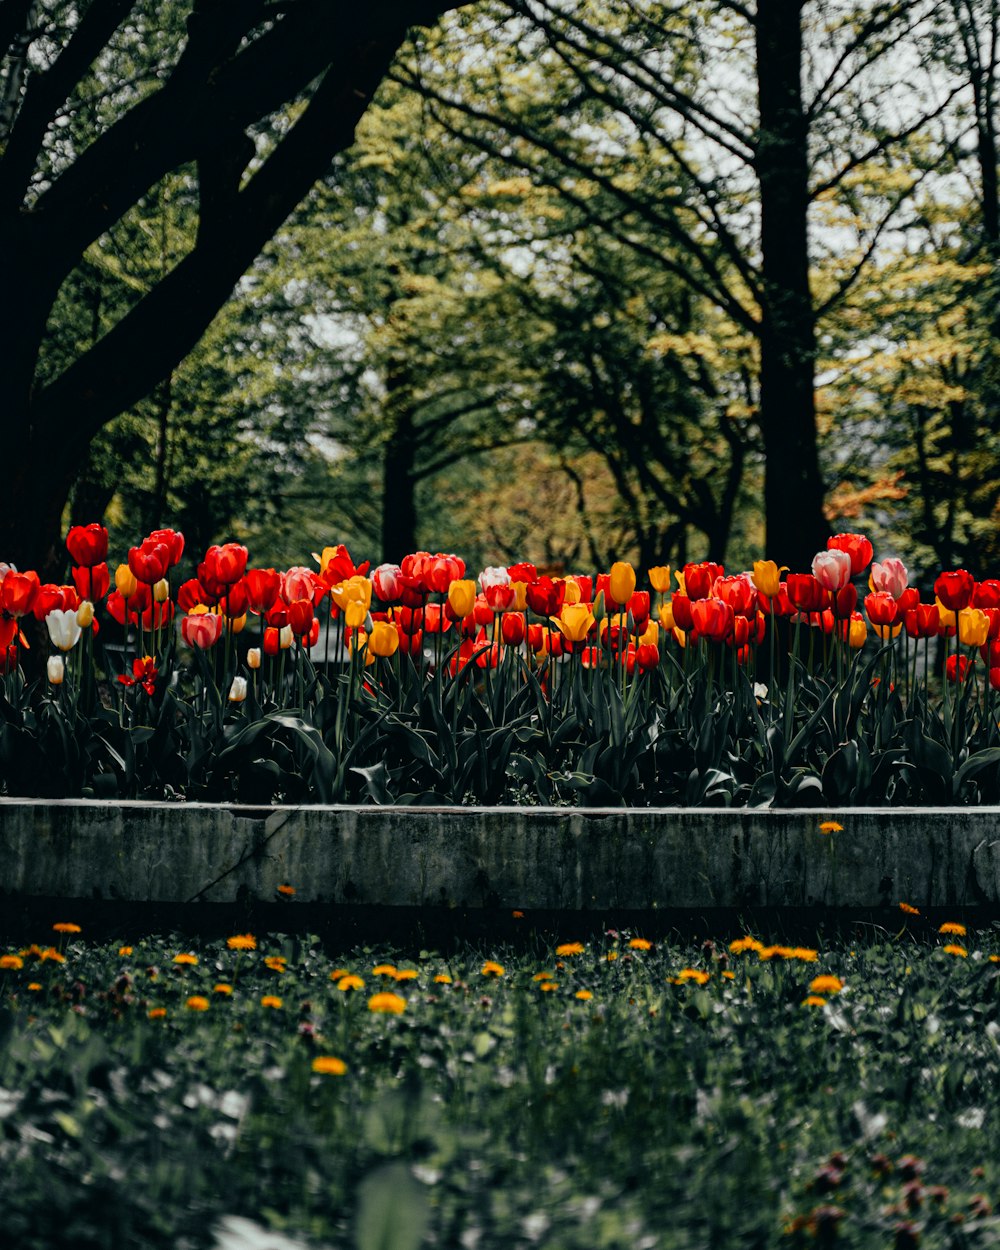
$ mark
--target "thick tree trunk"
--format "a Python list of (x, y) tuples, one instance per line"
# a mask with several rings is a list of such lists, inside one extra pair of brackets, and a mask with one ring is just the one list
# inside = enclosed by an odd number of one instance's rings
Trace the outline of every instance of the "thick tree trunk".
[(801, 18), (802, 0), (759, 0), (756, 31), (760, 129), (757, 165), (760, 187), (763, 306), (760, 339), (761, 362), (760, 417), (766, 459), (765, 512), (767, 556), (796, 570), (807, 570), (815, 552), (824, 546), (830, 530), (823, 514), (823, 484), (819, 470), (814, 386), (816, 346), (813, 309), (810, 290), (807, 224), (808, 194), (808, 131), (801, 91), (802, 37)]
[(403, 410), (398, 417), (394, 434), (386, 449), (383, 466), (383, 499), (381, 541), (382, 558), (384, 562), (399, 563), (403, 556), (416, 550), (416, 533), (417, 519), (415, 497), (416, 436), (412, 413)]

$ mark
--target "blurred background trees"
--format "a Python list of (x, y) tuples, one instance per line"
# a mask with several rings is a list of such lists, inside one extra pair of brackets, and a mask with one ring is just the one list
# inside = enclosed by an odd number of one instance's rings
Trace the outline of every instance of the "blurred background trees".
[[(304, 119), (331, 54), (316, 52), (314, 76), (227, 131), (253, 142), (239, 171), (195, 141), (121, 210), (110, 205), (57, 285), (30, 384), (37, 415), (50, 403), (78, 431), (61, 521), (109, 517), (131, 536), (156, 523), (179, 524), (196, 548), (226, 535), (250, 541), (258, 560), (299, 563), (328, 542), (346, 540), (373, 557), (395, 559), (416, 546), (457, 549), (474, 562), (522, 558), (584, 568), (626, 555), (646, 565), (708, 556), (741, 565), (760, 552), (801, 566), (832, 528), (861, 528), (917, 566), (965, 564), (983, 574), (1000, 566), (997, 113), (1000, 0), (704, 0), (636, 5), (628, 0), (484, 0), (463, 6), (427, 5), (391, 62), (408, 18), (388, 4), (376, 95), (335, 137), (309, 146), (310, 171), (220, 296), (200, 292), (190, 323), (143, 361), (146, 381), (75, 409), (65, 378), (83, 377), (103, 395), (98, 352), (140, 353), (149, 340), (120, 331), (206, 248), (232, 249), (210, 206), (250, 185)], [(48, 123), (19, 211), (31, 217), (86, 150), (173, 76), (195, 34), (185, 18), (216, 13), (214, 4), (179, 6), (158, 26), (148, 5), (31, 4), (8, 31), (0, 103), (7, 166), (32, 88), (67, 56), (83, 18), (120, 21)], [(311, 5), (302, 1), (262, 9), (220, 65)]]

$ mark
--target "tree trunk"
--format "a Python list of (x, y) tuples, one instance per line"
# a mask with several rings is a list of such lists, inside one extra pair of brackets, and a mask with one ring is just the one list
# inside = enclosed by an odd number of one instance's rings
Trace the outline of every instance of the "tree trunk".
[(404, 556), (416, 550), (416, 524), (415, 482), (416, 436), (412, 412), (403, 409), (398, 418), (394, 433), (386, 449), (383, 466), (383, 496), (381, 546), (383, 561), (398, 564)]
[(757, 167), (760, 188), (763, 307), (760, 334), (761, 369), (760, 418), (765, 454), (765, 514), (767, 555), (795, 571), (807, 570), (815, 552), (824, 546), (830, 530), (823, 513), (823, 485), (819, 469), (814, 386), (815, 360), (815, 323), (810, 289), (807, 224), (808, 194), (808, 129), (801, 92), (802, 35), (801, 20), (802, 0), (759, 0), (756, 35), (760, 128)]

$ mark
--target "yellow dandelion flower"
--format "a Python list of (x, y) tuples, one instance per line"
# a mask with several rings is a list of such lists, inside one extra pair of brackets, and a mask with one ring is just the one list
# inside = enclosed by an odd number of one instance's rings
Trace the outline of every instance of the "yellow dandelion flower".
[(280, 997), (272, 995), (263, 995), (260, 1000), (261, 1006), (266, 1008), (279, 1009), (283, 1006), (283, 1001)]
[(188, 966), (192, 966), (198, 964), (198, 957), (191, 953), (179, 953), (174, 956), (172, 961), (175, 965)]
[(605, 959), (609, 962), (613, 962), (617, 960), (620, 954), (616, 951), (611, 951), (606, 954)]
[(368, 1010), (378, 1013), (399, 1014), (405, 1010), (407, 1004), (405, 999), (393, 992), (381, 992), (372, 996), (368, 1002)]
[(792, 958), (805, 962), (816, 962), (818, 959), (818, 951), (812, 948), (794, 947), (788, 957)]
[(678, 973), (676, 983), (681, 984), (689, 981), (693, 981), (699, 985), (703, 985), (707, 983), (710, 978), (710, 974), (706, 971), (692, 968), (684, 968)]
[(574, 997), (579, 1000), (584, 1001), (588, 1001), (592, 999), (593, 995), (591, 991), (584, 989), (576, 991)]
[(216, 994), (231, 995), (233, 992), (233, 986), (228, 983), (223, 983), (221, 982), (214, 985), (213, 990)]
[(65, 957), (52, 947), (41, 951), (40, 955), (41, 961), (50, 961), (62, 964), (66, 962)]
[(814, 978), (810, 984), (809, 990), (813, 994), (835, 994), (840, 992), (844, 987), (843, 981), (837, 976), (830, 974), (823, 974)]
[(642, 951), (649, 951), (652, 947), (652, 942), (646, 939), (636, 937), (631, 939), (628, 944), (631, 949)]
[(196, 995), (188, 998), (186, 1002), (186, 1007), (191, 1010), (202, 1012), (207, 1011), (209, 1007), (209, 1000), (203, 996)]
[(906, 914), (911, 915), (918, 916), (921, 914), (919, 909), (905, 902), (899, 902), (899, 909)]
[(332, 981), (337, 981), (346, 976), (350, 975), (350, 970), (345, 968), (338, 968), (331, 971), (329, 975)]
[(149, 1009), (147, 1014), (149, 1019), (161, 1019), (165, 1017), (167, 1013), (165, 1008), (161, 1007)]
[(339, 991), (346, 993), (351, 991), (364, 989), (364, 981), (358, 976), (354, 974), (348, 974), (338, 979), (336, 987)]
[(227, 938), (227, 947), (232, 950), (255, 950), (258, 946), (254, 935), (248, 933), (234, 935)]
[(126, 957), (131, 956), (133, 952), (133, 946), (124, 945), (119, 948), (118, 952), (119, 956)]
[(393, 964), (377, 964), (372, 970), (372, 974), (378, 976), (385, 976), (395, 979), (397, 975), (397, 969)]
[(398, 969), (395, 976), (396, 982), (403, 982), (413, 980), (418, 978), (419, 972), (413, 969)]
[(556, 955), (562, 957), (579, 955), (584, 953), (585, 948), (583, 943), (579, 942), (571, 942), (558, 945), (556, 949)]
[(813, 994), (809, 994), (803, 1001), (803, 1005), (813, 1007), (820, 1007), (825, 1005), (826, 1001), (823, 997)]
[(1000, 962), (1000, 955), (992, 954), (988, 956), (988, 961), (996, 963), (996, 962)]
[(525, 915), (524, 911), (518, 910), (512, 910), (512, 918), (516, 920), (520, 920), (524, 919)]
[(947, 944), (942, 948), (944, 952), (957, 957), (967, 958), (968, 953), (965, 947), (957, 944)]
[(19, 951), (20, 955), (24, 957), (36, 957), (40, 958), (43, 952), (41, 948), (36, 944), (32, 944), (32, 945)]
[(736, 975), (733, 971), (729, 970), (724, 970), (721, 975), (725, 979), (730, 980), (734, 980)]
[(0, 969), (5, 970), (21, 970), (25, 964), (22, 956), (11, 954), (0, 956)]
[(966, 936), (967, 930), (965, 926), (956, 922), (945, 922), (939, 928), (938, 932), (943, 935)]
[(823, 822), (819, 825), (819, 830), (822, 834), (827, 835), (837, 832), (843, 831), (843, 826), (838, 822), (830, 820)]
[(347, 1072), (347, 1065), (343, 1060), (333, 1056), (316, 1056), (311, 1063), (312, 1071), (319, 1074), (341, 1076)]
[(433, 979), (436, 984), (451, 984), (453, 980), (449, 974), (443, 973), (435, 975)]
[(53, 931), (60, 933), (70, 934), (74, 934), (82, 932), (80, 925), (69, 922), (59, 922), (52, 925)]
[(782, 945), (774, 945), (764, 947), (758, 951), (759, 960), (766, 961), (778, 958), (787, 959), (794, 957), (794, 948)]
[(481, 968), (481, 975), (486, 976), (503, 977), (506, 971), (502, 965), (494, 961), (486, 961)]
[(281, 973), (286, 972), (287, 959), (283, 956), (267, 956), (264, 960), (265, 966), (269, 969)]
[(31, 992), (40, 992), (43, 988), (41, 984), (36, 982), (28, 983), (27, 990)]
[(554, 972), (542, 971), (533, 976), (532, 980), (536, 982), (546, 981), (550, 981), (554, 979), (555, 974)]
[(294, 896), (296, 892), (295, 888), (287, 884), (279, 884), (276, 888), (278, 894), (284, 897), (290, 897)]
[(539, 984), (539, 990), (546, 993), (554, 991), (558, 988), (558, 983), (554, 981), (544, 981)]
[(745, 936), (730, 943), (728, 948), (731, 953), (736, 954), (740, 954), (749, 951), (753, 951), (759, 954), (764, 948), (762, 943), (758, 940), (749, 936)]

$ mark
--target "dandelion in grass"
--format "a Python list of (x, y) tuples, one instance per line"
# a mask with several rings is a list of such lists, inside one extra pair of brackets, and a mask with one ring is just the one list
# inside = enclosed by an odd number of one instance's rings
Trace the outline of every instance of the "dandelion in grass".
[(759, 954), (764, 948), (762, 943), (758, 940), (748, 935), (730, 942), (728, 949), (732, 954), (740, 954), (752, 951)]
[(232, 995), (233, 991), (233, 986), (228, 983), (221, 983), (221, 982), (214, 985), (213, 990), (214, 993), (224, 995)]
[(283, 897), (289, 898), (295, 895), (296, 891), (294, 887), (288, 884), (279, 884), (276, 888), (276, 892)]
[(260, 1002), (262, 1007), (273, 1009), (280, 1009), (283, 1005), (283, 1001), (280, 997), (272, 995), (265, 995), (261, 997)]
[(818, 951), (812, 948), (794, 947), (788, 957), (804, 962), (816, 962), (818, 959)]
[(258, 946), (254, 935), (247, 933), (234, 935), (227, 938), (227, 949), (239, 951), (255, 950)]
[(677, 984), (683, 984), (689, 982), (693, 982), (699, 985), (704, 985), (709, 981), (710, 975), (707, 971), (691, 968), (683, 968), (677, 975), (674, 981)]
[(942, 949), (948, 954), (956, 957), (967, 958), (968, 954), (966, 947), (956, 944), (946, 944)]
[(209, 1010), (209, 1002), (208, 998), (199, 995), (195, 995), (189, 997), (186, 1001), (186, 1007), (190, 1010), (199, 1012), (203, 1012)]
[(720, 975), (725, 979), (730, 980), (734, 980), (736, 975), (733, 971), (729, 970), (724, 970)]
[(555, 991), (558, 987), (558, 982), (552, 981), (542, 981), (539, 985), (540, 992), (549, 993)]
[(406, 1009), (406, 1000), (397, 994), (390, 992), (381, 992), (372, 996), (368, 1002), (368, 1009), (373, 1013), (400, 1014)]
[(516, 920), (521, 920), (525, 918), (525, 913), (520, 910), (512, 910), (512, 918)]
[(133, 953), (133, 947), (128, 945), (124, 945), (119, 948), (118, 953), (120, 957), (130, 957)]
[(605, 960), (608, 962), (613, 962), (618, 960), (619, 954), (617, 951), (610, 951), (605, 956)]
[(82, 932), (81, 926), (70, 922), (59, 922), (52, 925), (53, 931), (64, 934), (76, 934)]
[(810, 992), (815, 995), (839, 993), (844, 987), (843, 981), (837, 976), (830, 974), (823, 974), (814, 978), (810, 984)]
[(950, 935), (964, 937), (967, 933), (967, 929), (963, 924), (955, 922), (945, 922), (939, 928), (938, 932), (942, 935)]
[(585, 989), (581, 989), (575, 992), (574, 997), (579, 1000), (584, 1001), (588, 1001), (592, 999), (593, 995), (591, 991)]
[(398, 969), (395, 976), (396, 982), (404, 982), (417, 979), (419, 975), (418, 971), (413, 969)]
[(994, 954), (988, 955), (988, 961), (994, 963), (1000, 962), (1000, 955)]
[(435, 975), (433, 979), (436, 984), (452, 984), (453, 979), (449, 974), (443, 973)]
[(364, 983), (363, 979), (355, 974), (348, 974), (339, 978), (336, 984), (337, 990), (343, 993), (360, 990), (364, 988)]
[(556, 955), (560, 957), (566, 957), (579, 955), (584, 953), (585, 948), (583, 943), (579, 942), (561, 943), (556, 948)]
[(191, 953), (178, 953), (173, 957), (172, 961), (175, 965), (184, 966), (193, 966), (198, 964), (198, 957)]
[(313, 1059), (311, 1067), (314, 1073), (324, 1075), (343, 1076), (347, 1070), (347, 1065), (342, 1059), (332, 1056), (317, 1056)]
[(494, 961), (486, 961), (481, 968), (481, 974), (484, 976), (490, 976), (498, 978), (505, 976), (505, 970), (502, 965)]
[(652, 942), (643, 938), (635, 937), (630, 940), (628, 945), (630, 949), (641, 951), (648, 951), (652, 949)]
[(32, 982), (26, 987), (29, 992), (41, 992), (43, 988), (41, 984), (36, 982)]
[(62, 964), (66, 962), (65, 956), (54, 948), (50, 947), (40, 952), (40, 958), (43, 962), (50, 961)]
[(794, 948), (782, 945), (772, 945), (763, 947), (757, 952), (760, 960), (764, 961), (768, 961), (776, 959), (787, 959), (794, 958)]
[(280, 973), (286, 972), (287, 960), (285, 956), (267, 956), (264, 960), (265, 966), (271, 970)]
[(553, 980), (555, 976), (554, 972), (543, 971), (534, 975), (532, 979), (536, 982), (549, 981)]
[(0, 956), (0, 969), (4, 970), (13, 971), (21, 970), (25, 964), (22, 956), (11, 954)]
[(833, 833), (843, 831), (843, 826), (835, 821), (832, 820), (823, 822), (819, 826), (819, 832), (824, 835), (829, 835)]
[(166, 1018), (167, 1013), (166, 1009), (162, 1007), (157, 1007), (149, 1010), (147, 1014), (149, 1019), (154, 1020)]
[(803, 1001), (803, 1005), (811, 1007), (821, 1007), (825, 1005), (827, 999), (815, 994), (809, 994)]
[(905, 914), (914, 916), (918, 916), (921, 914), (919, 909), (905, 902), (899, 902), (899, 909)]
[(396, 979), (398, 970), (393, 964), (384, 963), (375, 966), (372, 970), (372, 974), (376, 976), (383, 976)]

